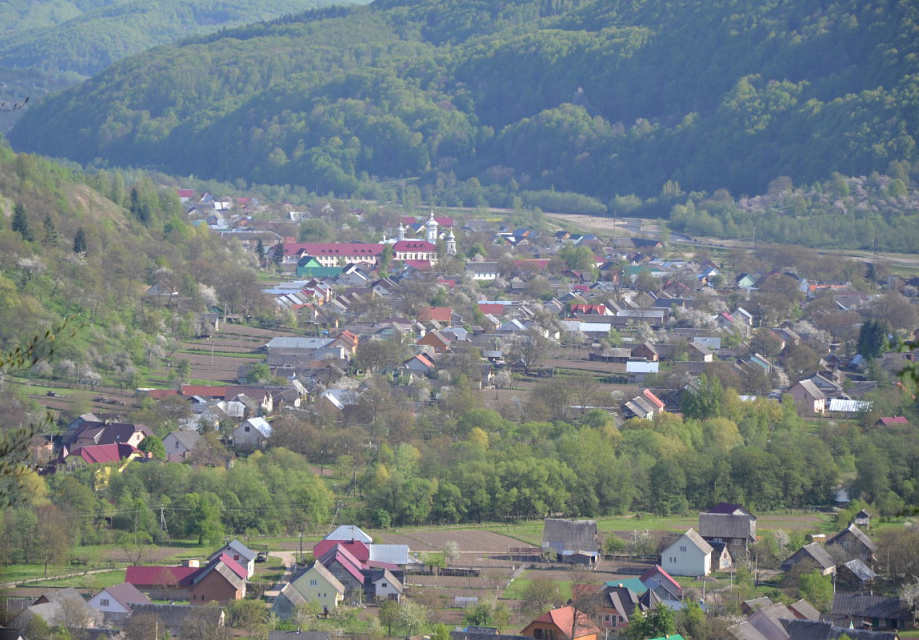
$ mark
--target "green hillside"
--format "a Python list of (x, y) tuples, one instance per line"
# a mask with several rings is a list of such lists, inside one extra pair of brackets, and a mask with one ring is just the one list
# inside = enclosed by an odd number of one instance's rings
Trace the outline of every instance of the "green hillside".
[(317, 192), (374, 194), (373, 179), (417, 177), (434, 193), (465, 204), (507, 204), (512, 194), (550, 189), (587, 194), (608, 205), (619, 195), (657, 196), (669, 180), (688, 191), (759, 193), (778, 175), (806, 183), (826, 179), (834, 171), (853, 176), (888, 170), (892, 161), (915, 162), (919, 107), (919, 6), (910, 1), (828, 2), (726, 0), (718, 3), (608, 0), (408, 1), (382, 0), (366, 7), (317, 11), (161, 47), (122, 62), (30, 110), (9, 136), (17, 148), (89, 162), (99, 158), (114, 164), (148, 164), (172, 173), (304, 186)]
[[(64, 11), (64, 2), (58, 11), (43, 20), (32, 11), (24, 13), (19, 20), (13, 20), (13, 28), (0, 45), (0, 67), (33, 68), (45, 71), (71, 72), (88, 76), (127, 56), (188, 36), (275, 18), (330, 4), (329, 0), (269, 0), (258, 2), (250, 0), (162, 0), (154, 3), (142, 0), (91, 2), (82, 12)], [(56, 22), (53, 18), (61, 16), (68, 19)]]

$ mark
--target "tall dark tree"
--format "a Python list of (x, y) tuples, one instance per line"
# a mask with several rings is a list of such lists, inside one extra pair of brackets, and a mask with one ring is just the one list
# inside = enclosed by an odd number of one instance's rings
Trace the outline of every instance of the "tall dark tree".
[(87, 245), (86, 240), (85, 233), (82, 227), (79, 227), (75, 235), (73, 245), (73, 249), (74, 253), (81, 254), (85, 254), (87, 251)]
[(890, 330), (889, 325), (884, 321), (880, 319), (870, 318), (863, 323), (859, 333), (857, 349), (859, 353), (864, 357), (870, 359), (880, 357), (888, 347), (888, 337)]
[(11, 224), (11, 229), (21, 235), (24, 240), (28, 241), (32, 241), (34, 237), (29, 224), (28, 216), (22, 204), (17, 203), (15, 204)]
[(59, 235), (49, 213), (46, 215), (43, 222), (43, 228), (44, 232), (43, 243), (51, 245), (57, 245), (59, 240)]

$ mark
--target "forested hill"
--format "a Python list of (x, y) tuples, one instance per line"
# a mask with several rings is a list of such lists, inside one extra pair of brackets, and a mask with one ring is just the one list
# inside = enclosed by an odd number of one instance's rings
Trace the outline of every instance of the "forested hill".
[[(39, 3), (22, 0), (8, 0), (0, 10), (0, 24), (4, 25), (4, 37), (0, 49), (0, 67), (39, 69), (46, 72), (70, 72), (86, 76), (101, 71), (116, 61), (154, 46), (174, 41), (182, 37), (204, 33), (221, 28), (238, 26), (330, 4), (330, 0), (159, 0), (153, 3), (148, 0), (48, 0)], [(339, 0), (337, 4), (346, 4), (348, 0)]]
[(821, 180), (835, 171), (852, 176), (886, 170), (893, 160), (916, 161), (919, 108), (919, 5), (911, 0), (765, 1), (676, 2), (663, 0), (379, 0), (370, 6), (308, 13), (160, 48), (127, 60), (30, 110), (10, 135), (15, 147), (87, 162), (100, 158), (114, 164), (147, 164), (174, 173), (279, 184), (299, 184), (319, 192), (358, 193), (374, 178), (419, 176), (436, 189), (464, 185), (480, 194), (545, 189), (583, 193), (607, 202), (618, 194), (657, 195), (670, 179), (689, 190), (759, 193), (777, 176), (787, 175), (797, 183)]

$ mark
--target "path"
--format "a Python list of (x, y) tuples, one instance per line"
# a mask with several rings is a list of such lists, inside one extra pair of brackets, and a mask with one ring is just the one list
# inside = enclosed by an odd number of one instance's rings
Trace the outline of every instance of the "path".
[(3, 590), (27, 584), (52, 581), (100, 573), (111, 572), (119, 568), (110, 568), (91, 570), (33, 578), (26, 579), (13, 582), (4, 583), (0, 583), (0, 590)]
[(296, 561), (296, 554), (292, 552), (282, 551), (272, 551), (267, 555), (281, 559), (284, 566), (284, 571), (277, 583), (269, 590), (265, 591), (264, 596), (269, 598), (273, 598), (278, 596), (283, 585), (291, 580)]

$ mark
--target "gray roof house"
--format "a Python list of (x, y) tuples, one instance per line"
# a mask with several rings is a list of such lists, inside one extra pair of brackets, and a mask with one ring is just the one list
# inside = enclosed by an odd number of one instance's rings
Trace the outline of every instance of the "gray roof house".
[(756, 539), (756, 517), (741, 505), (721, 502), (707, 511), (699, 513), (699, 533), (707, 542), (723, 542), (727, 544), (731, 556), (735, 558), (746, 553)]
[(845, 529), (828, 540), (825, 544), (829, 547), (832, 546), (843, 550), (850, 559), (855, 558), (859, 559), (866, 563), (869, 563), (874, 560), (874, 556), (878, 549), (876, 544), (863, 532), (853, 523)]
[(576, 520), (547, 518), (544, 522), (544, 527), (542, 547), (545, 550), (554, 550), (561, 559), (575, 556), (581, 553), (585, 553), (594, 558), (599, 559), (599, 541), (596, 520)]
[(855, 628), (868, 628), (880, 630), (891, 629), (910, 629), (914, 627), (916, 617), (907, 604), (899, 598), (875, 595), (835, 593), (830, 618), (834, 625), (847, 627), (851, 624)]
[(829, 575), (835, 573), (836, 569), (836, 562), (830, 555), (823, 546), (815, 542), (804, 546), (793, 554), (781, 564), (782, 571), (788, 571), (800, 564), (805, 563), (807, 572), (814, 568), (819, 569), (823, 575)]

